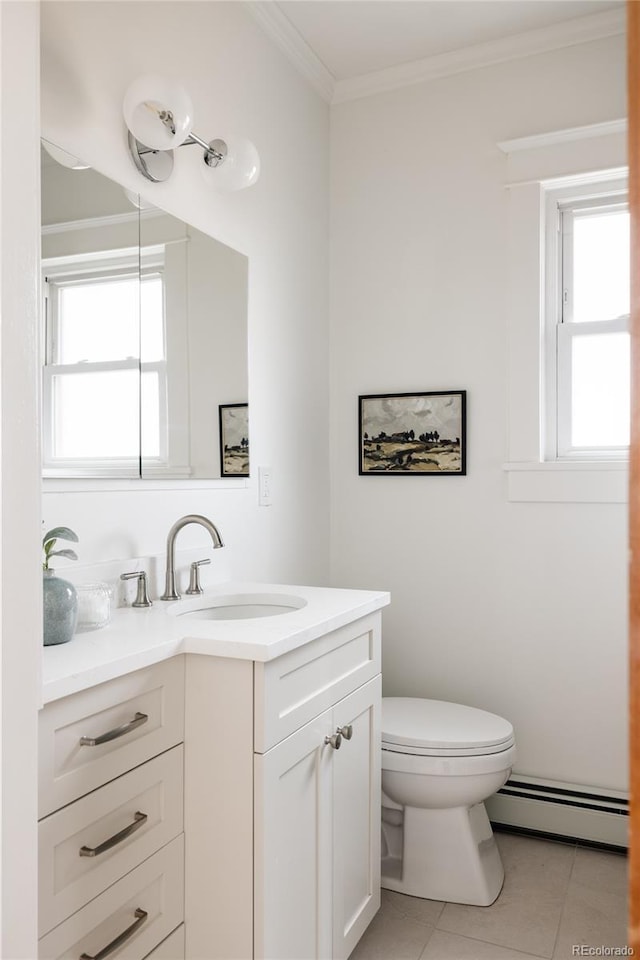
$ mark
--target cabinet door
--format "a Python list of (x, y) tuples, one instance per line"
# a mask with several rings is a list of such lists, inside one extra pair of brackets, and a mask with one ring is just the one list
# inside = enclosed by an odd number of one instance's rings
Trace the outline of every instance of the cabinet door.
[(380, 779), (381, 751), (380, 742), (381, 680), (378, 676), (338, 703), (333, 709), (334, 732), (337, 727), (352, 726), (352, 737), (342, 741), (341, 747), (332, 758), (333, 763), (333, 960), (346, 960), (380, 906), (380, 818), (381, 814)]
[(263, 755), (255, 754), (255, 924), (254, 955), (257, 960), (314, 960), (331, 957), (332, 913), (332, 869), (331, 800), (332, 762), (338, 751), (323, 742), (332, 732), (332, 710), (328, 710)]

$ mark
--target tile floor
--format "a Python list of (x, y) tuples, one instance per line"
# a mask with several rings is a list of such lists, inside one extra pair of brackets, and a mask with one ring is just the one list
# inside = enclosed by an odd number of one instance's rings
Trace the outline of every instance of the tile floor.
[(351, 956), (349, 960), (564, 960), (573, 956), (572, 945), (619, 947), (626, 945), (626, 904), (627, 860), (624, 855), (567, 844), (498, 832), (496, 836), (505, 868), (505, 882), (500, 896), (491, 907), (477, 907), (423, 900), (383, 890), (381, 909)]

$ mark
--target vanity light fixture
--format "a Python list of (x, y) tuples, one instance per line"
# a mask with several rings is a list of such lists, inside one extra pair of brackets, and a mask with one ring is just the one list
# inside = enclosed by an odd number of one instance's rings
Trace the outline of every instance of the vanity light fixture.
[(207, 142), (193, 132), (193, 108), (189, 95), (181, 86), (156, 75), (138, 77), (129, 87), (124, 98), (123, 111), (128, 133), (129, 150), (135, 165), (145, 178), (153, 182), (164, 182), (171, 176), (174, 163), (174, 148), (196, 144), (203, 149), (203, 175), (216, 188), (222, 191), (234, 191), (253, 185), (259, 177), (260, 163), (258, 151), (250, 140), (235, 137), (217, 138)]

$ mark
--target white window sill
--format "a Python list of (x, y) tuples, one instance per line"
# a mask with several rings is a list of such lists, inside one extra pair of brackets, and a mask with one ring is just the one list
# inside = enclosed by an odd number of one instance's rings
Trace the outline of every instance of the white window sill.
[(507, 476), (507, 497), (510, 502), (563, 502), (586, 503), (628, 503), (628, 461), (612, 461), (514, 462), (504, 464), (503, 469)]

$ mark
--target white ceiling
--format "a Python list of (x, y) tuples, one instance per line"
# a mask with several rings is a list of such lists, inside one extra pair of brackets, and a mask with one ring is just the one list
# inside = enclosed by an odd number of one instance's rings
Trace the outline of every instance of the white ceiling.
[(421, 60), (555, 26), (576, 19), (622, 9), (625, 4), (619, 0), (282, 0), (275, 4), (325, 67), (335, 82), (347, 81), (360, 76)]

